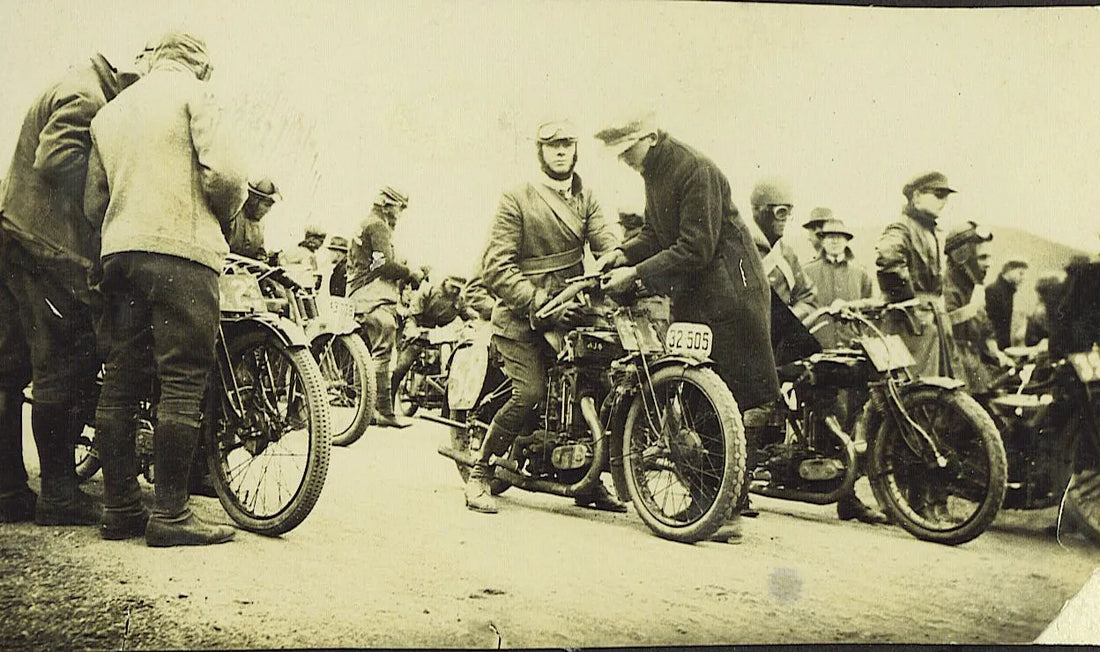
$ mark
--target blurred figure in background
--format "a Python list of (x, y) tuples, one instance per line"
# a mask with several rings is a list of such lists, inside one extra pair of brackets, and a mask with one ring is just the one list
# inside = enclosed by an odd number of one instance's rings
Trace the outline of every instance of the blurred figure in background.
[[(830, 219), (817, 228), (823, 251), (821, 256), (808, 263), (803, 270), (815, 289), (818, 304), (823, 307), (872, 297), (873, 285), (870, 275), (865, 268), (855, 262), (849, 243), (854, 236), (841, 219)], [(846, 343), (853, 333), (850, 328), (831, 322), (813, 332), (823, 347), (832, 347)]]
[(1064, 273), (1045, 273), (1035, 281), (1035, 289), (1038, 299), (1038, 304), (1027, 319), (1025, 339), (1025, 345), (1030, 347), (1039, 345), (1049, 339), (1051, 331), (1051, 315), (1055, 315), (1058, 304), (1061, 299), (1064, 286)]
[(619, 224), (623, 232), (623, 241), (631, 239), (641, 231), (644, 224), (644, 219), (642, 216), (632, 212), (619, 212)]
[(335, 235), (330, 238), (327, 248), (330, 252), (333, 265), (329, 277), (328, 288), (330, 296), (344, 297), (346, 293), (347, 279), (347, 261), (349, 248), (348, 241), (345, 237)]
[(281, 200), (281, 196), (272, 180), (265, 177), (248, 182), (248, 195), (242, 208), (222, 227), (231, 253), (266, 262), (267, 253), (264, 247), (264, 227), (262, 220), (277, 201)]
[(810, 212), (809, 216), (802, 226), (806, 233), (803, 240), (805, 244), (801, 247), (796, 246), (796, 251), (805, 265), (822, 255), (823, 244), (820, 237), (822, 226), (834, 218), (833, 211), (825, 207), (815, 207)]
[(1019, 258), (1013, 258), (1006, 262), (996, 280), (985, 288), (985, 307), (988, 318), (992, 325), (998, 347), (1003, 349), (1012, 345), (1012, 318), (1015, 295), (1026, 274), (1029, 267), (1027, 261)]
[(304, 279), (311, 275), (313, 279), (312, 284), (304, 283), (315, 290), (320, 288), (321, 278), (316, 253), (327, 237), (327, 232), (321, 227), (317, 225), (308, 225), (304, 231), (303, 238), (295, 248), (283, 253), (280, 257), (280, 264), (285, 267), (298, 270)]

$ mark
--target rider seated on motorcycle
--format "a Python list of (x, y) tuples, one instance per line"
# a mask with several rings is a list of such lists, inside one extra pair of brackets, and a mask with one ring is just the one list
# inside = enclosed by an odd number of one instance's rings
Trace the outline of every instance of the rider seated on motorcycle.
[[(544, 319), (537, 317), (538, 310), (565, 285), (566, 279), (583, 274), (584, 245), (588, 243), (594, 254), (610, 251), (620, 244), (613, 225), (605, 218), (598, 202), (574, 172), (577, 156), (577, 134), (572, 124), (564, 119), (541, 124), (537, 129), (535, 149), (542, 173), (504, 194), (493, 219), (489, 240), (482, 259), (484, 285), (499, 301), (492, 311), (493, 341), (503, 359), (504, 372), (512, 382), (512, 395), (493, 418), (467, 482), (465, 493), (467, 508), (484, 513), (495, 513), (497, 508), (489, 486), (491, 456), (505, 454), (528, 421), (537, 404), (545, 398), (547, 366), (554, 360), (552, 349), (544, 338), (545, 331), (570, 328), (583, 318), (579, 310), (573, 308), (557, 311)], [(627, 509), (599, 483), (591, 494), (576, 497), (577, 505), (622, 512)]]
[(990, 391), (990, 385), (998, 367), (1009, 367), (1013, 364), (1011, 359), (999, 349), (994, 330), (985, 310), (983, 284), (991, 262), (990, 243), (994, 235), (985, 227), (968, 221), (950, 231), (945, 240), (944, 250), (947, 257), (947, 264), (944, 285), (945, 304), (955, 341), (955, 356), (970, 394), (983, 394)]
[(457, 319), (477, 319), (477, 314), (466, 306), (462, 296), (462, 291), (467, 281), (463, 278), (452, 275), (446, 277), (437, 285), (425, 281), (421, 283), (418, 289), (412, 292), (408, 305), (402, 340), (398, 342), (397, 360), (391, 382), (391, 391), (396, 397), (400, 381), (412, 366), (422, 348), (416, 341), (423, 330), (444, 327), (452, 323)]
[(244, 205), (229, 221), (222, 226), (231, 253), (257, 260), (266, 261), (268, 257), (264, 247), (264, 230), (262, 220), (277, 201), (281, 200), (281, 196), (273, 181), (265, 176), (248, 182), (248, 193)]

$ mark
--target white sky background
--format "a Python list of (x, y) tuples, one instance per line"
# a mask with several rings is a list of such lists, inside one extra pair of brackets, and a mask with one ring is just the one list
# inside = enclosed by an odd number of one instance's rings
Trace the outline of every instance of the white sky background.
[[(292, 246), (309, 220), (348, 235), (382, 182), (406, 188), (413, 200), (397, 232), (410, 261), (432, 263), (441, 271), (466, 272), (479, 249), (501, 189), (532, 174), (534, 159), (532, 134), (539, 119), (561, 113), (572, 115), (586, 135), (599, 129), (601, 120), (639, 106), (655, 107), (668, 131), (712, 157), (730, 178), (735, 202), (745, 213), (752, 184), (764, 174), (786, 177), (795, 189), (798, 222), (815, 205), (828, 205), (854, 225), (883, 224), (899, 212), (903, 182), (918, 172), (940, 168), (960, 191), (949, 204), (946, 217), (1015, 226), (1088, 250), (1096, 250), (1100, 199), (1100, 11), (1095, 8), (943, 10), (646, 2), (162, 2), (1, 2), (0, 7), (0, 160), (7, 161), (29, 100), (66, 67), (99, 49), (117, 64), (127, 64), (147, 40), (180, 25), (208, 40), (222, 97), (278, 136), (249, 144), (254, 165), (275, 176), (286, 200), (267, 217), (269, 248)], [(614, 217), (616, 207), (641, 209), (640, 177), (602, 154), (591, 139), (581, 142), (579, 169)]]

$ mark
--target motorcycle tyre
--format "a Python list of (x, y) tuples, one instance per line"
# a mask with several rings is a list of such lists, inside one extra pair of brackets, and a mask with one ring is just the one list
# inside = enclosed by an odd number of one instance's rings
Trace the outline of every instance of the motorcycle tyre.
[(416, 373), (416, 364), (404, 374), (395, 380), (397, 389), (393, 397), (395, 413), (405, 417), (413, 417), (421, 406), (412, 400), (407, 398), (405, 392), (405, 385), (406, 379), (411, 378), (411, 374)]
[[(449, 426), (451, 447), (455, 450), (463, 451), (468, 450), (468, 434), (466, 429)], [(468, 410), (450, 410), (445, 398), (444, 405), (441, 411), (441, 417), (464, 423), (467, 418)], [(501, 495), (511, 487), (511, 483), (495, 477), (489, 481), (490, 493), (494, 496)], [(455, 464), (463, 483), (467, 483), (470, 473), (470, 467), (456, 461)]]
[(894, 435), (890, 430), (891, 420), (880, 417), (870, 452), (868, 478), (877, 502), (892, 520), (918, 539), (953, 546), (968, 542), (982, 534), (995, 519), (1002, 505), (1007, 488), (1007, 459), (999, 433), (991, 417), (971, 395), (959, 390), (949, 390), (936, 387), (924, 387), (903, 394), (901, 400), (907, 411), (911, 413), (913, 404), (928, 401), (947, 401), (979, 433), (989, 466), (990, 480), (986, 495), (978, 509), (962, 527), (948, 531), (932, 530), (913, 520), (897, 501), (902, 498), (888, 488), (885, 459), (887, 442)]
[(668, 525), (650, 512), (638, 485), (633, 468), (636, 458), (630, 454), (630, 439), (635, 423), (645, 411), (644, 397), (637, 393), (629, 406), (622, 433), (623, 469), (629, 494), (636, 512), (653, 532), (662, 538), (684, 543), (693, 543), (708, 539), (729, 519), (740, 502), (741, 493), (746, 485), (746, 443), (743, 423), (737, 403), (727, 386), (713, 370), (699, 367), (666, 366), (651, 375), (653, 387), (683, 378), (703, 393), (721, 422), (726, 455), (723, 481), (713, 503), (705, 513), (691, 523), (681, 526)]
[(221, 398), (224, 392), (217, 374), (212, 374), (213, 391), (208, 391), (203, 420), (205, 449), (208, 469), (220, 502), (227, 513), (237, 525), (244, 529), (261, 535), (276, 536), (286, 533), (300, 525), (316, 505), (325, 482), (331, 454), (331, 427), (325, 381), (311, 352), (305, 348), (289, 349), (272, 334), (255, 331), (234, 338), (228, 343), (231, 362), (237, 360), (240, 352), (261, 344), (268, 346), (285, 354), (292, 369), (299, 375), (310, 416), (308, 428), (310, 453), (305, 472), (294, 496), (282, 510), (270, 517), (257, 517), (250, 514), (241, 506), (222, 471), (218, 451), (217, 436), (214, 427), (220, 420)]
[(323, 338), (333, 337), (333, 346), (341, 346), (350, 357), (354, 367), (360, 398), (355, 417), (351, 423), (341, 432), (333, 432), (332, 444), (336, 446), (347, 447), (359, 440), (366, 432), (372, 420), (377, 395), (376, 378), (376, 365), (366, 344), (357, 333), (334, 335), (326, 334), (315, 338), (310, 347), (316, 359), (318, 348), (324, 344)]
[(1095, 545), (1100, 546), (1100, 471), (1097, 467), (1100, 460), (1100, 451), (1092, 450), (1092, 437), (1086, 428), (1080, 428), (1078, 432), (1075, 452), (1071, 467), (1072, 475), (1065, 491), (1064, 512), (1069, 521), (1075, 528)]

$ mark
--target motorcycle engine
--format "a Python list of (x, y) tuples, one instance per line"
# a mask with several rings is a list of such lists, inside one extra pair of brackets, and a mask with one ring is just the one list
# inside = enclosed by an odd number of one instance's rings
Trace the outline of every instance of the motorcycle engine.
[(593, 459), (593, 452), (590, 443), (574, 439), (564, 434), (545, 430), (537, 430), (524, 439), (520, 453), (527, 461), (527, 470), (533, 474), (547, 476), (556, 476), (559, 481), (569, 483), (579, 480)]

